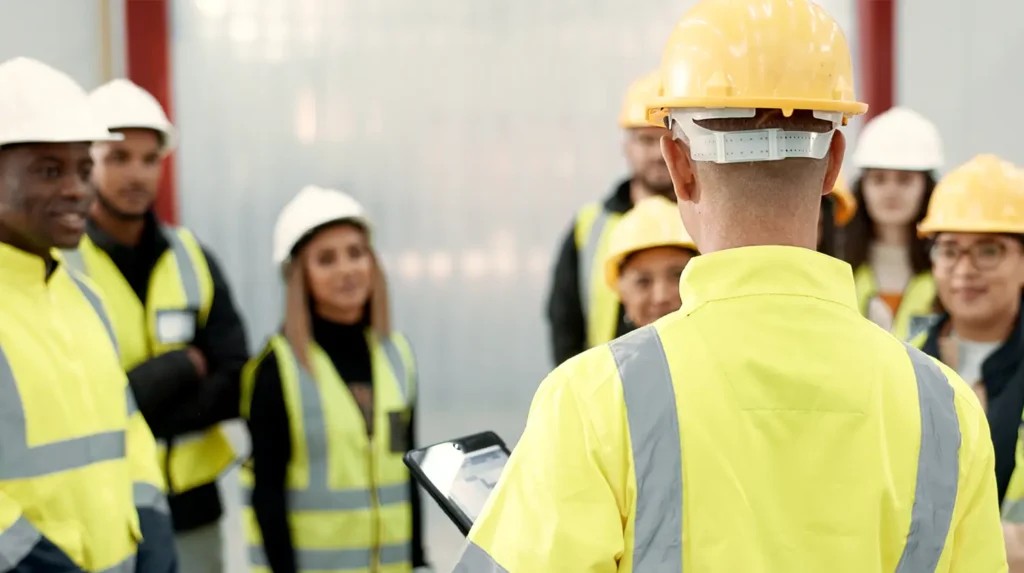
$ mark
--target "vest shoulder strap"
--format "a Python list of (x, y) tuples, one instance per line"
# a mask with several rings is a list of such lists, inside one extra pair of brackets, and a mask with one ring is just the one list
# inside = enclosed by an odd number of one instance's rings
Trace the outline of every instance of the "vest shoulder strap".
[(577, 212), (574, 224), (574, 237), (577, 250), (582, 250), (586, 245), (590, 237), (593, 226), (598, 217), (604, 210), (603, 205), (598, 202), (592, 202), (585, 205), (581, 208)]
[(415, 357), (407, 339), (401, 332), (393, 331), (388, 338), (381, 341), (383, 347), (393, 371), (398, 379), (403, 395), (409, 405), (415, 403), (418, 380)]
[(187, 297), (192, 303), (197, 303), (200, 323), (205, 325), (213, 300), (213, 278), (207, 261), (200, 244), (193, 234), (187, 229), (183, 227), (176, 227), (164, 226), (162, 230), (170, 245), (170, 250), (177, 262), (181, 280)]
[(69, 265), (65, 270), (66, 274), (77, 287), (79, 291), (95, 313), (102, 323), (118, 356), (120, 355), (117, 338), (113, 326), (113, 322), (101, 295), (100, 290), (87, 276)]

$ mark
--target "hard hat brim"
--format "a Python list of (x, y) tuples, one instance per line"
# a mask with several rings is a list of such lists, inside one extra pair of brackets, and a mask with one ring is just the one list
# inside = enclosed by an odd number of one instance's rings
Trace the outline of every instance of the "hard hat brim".
[(606, 260), (605, 267), (605, 277), (606, 283), (613, 291), (618, 292), (621, 266), (626, 259), (632, 255), (648, 250), (663, 247), (672, 247), (690, 251), (697, 255), (699, 252), (695, 244), (691, 242), (681, 241), (670, 242), (665, 240), (664, 242), (653, 243), (640, 246), (613, 254)]
[(711, 109), (726, 108), (749, 109), (778, 109), (787, 114), (797, 110), (803, 110), (825, 112), (841, 112), (847, 117), (865, 114), (868, 109), (868, 104), (860, 102), (848, 101), (777, 98), (741, 98), (719, 97), (682, 98), (666, 96), (652, 98), (647, 110), (648, 123), (663, 124), (671, 109)]
[(919, 223), (917, 233), (920, 238), (930, 238), (935, 236), (940, 233), (967, 233), (990, 234), (1007, 234), (1020, 235), (1024, 234), (1024, 225), (999, 224), (987, 223), (965, 222), (955, 222), (948, 224), (937, 225), (929, 223), (927, 219)]

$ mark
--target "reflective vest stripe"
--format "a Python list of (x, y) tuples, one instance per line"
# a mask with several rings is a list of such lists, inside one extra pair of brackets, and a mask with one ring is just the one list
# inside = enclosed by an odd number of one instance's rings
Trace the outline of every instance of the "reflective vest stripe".
[(136, 508), (143, 509), (151, 509), (164, 514), (169, 514), (170, 510), (165, 495), (154, 485), (149, 483), (137, 481), (133, 483), (133, 501)]
[[(298, 549), (294, 550), (297, 570), (304, 571), (368, 570), (373, 564), (373, 551), (369, 549)], [(380, 566), (394, 565), (411, 562), (412, 557), (411, 545), (407, 543), (389, 545), (381, 545), (379, 555)], [(262, 548), (257, 547), (250, 547), (248, 551), (251, 565), (258, 567), (270, 567)]]
[(40, 533), (27, 518), (21, 516), (8, 528), (0, 532), (0, 571), (6, 571), (12, 569), (29, 556), (33, 549), (42, 537)]
[[(309, 484), (306, 490), (288, 490), (289, 508), (293, 510), (314, 510), (329, 507), (336, 507), (340, 509), (363, 509), (371, 507), (371, 493), (368, 489), (356, 490), (334, 490), (329, 487), (328, 444), (326, 425), (322, 415), (312, 416), (307, 415), (303, 421), (306, 434), (307, 459), (309, 464)], [(309, 413), (320, 413), (324, 412), (318, 385), (310, 373), (293, 362), (304, 412)], [(408, 484), (397, 486), (378, 488), (380, 505), (408, 502), (408, 492), (400, 493), (397, 488), (408, 490)], [(406, 372), (396, 348), (396, 353), (386, 353), (391, 367), (396, 374)], [(291, 505), (292, 499), (301, 503), (301, 507)]]
[(906, 573), (934, 571), (940, 559), (951, 524), (957, 493), (959, 474), (959, 453), (961, 437), (953, 389), (937, 364), (923, 352), (905, 343), (906, 348), (914, 369), (920, 405), (921, 427), (921, 438), (917, 469), (915, 495), (908, 538), (895, 573)]
[(133, 554), (120, 563), (96, 572), (98, 573), (135, 573), (136, 567), (136, 555)]
[(683, 563), (681, 534), (683, 514), (683, 487), (680, 433), (676, 396), (667, 358), (657, 330), (651, 325), (610, 342), (609, 346), (617, 367), (623, 391), (635, 470), (636, 500), (632, 571), (682, 571)]
[(598, 265), (597, 254), (605, 226), (608, 220), (609, 212), (602, 207), (592, 224), (581, 253), (578, 257), (578, 284), (581, 308), (585, 317), (592, 320), (590, 313), (593, 296), (593, 273)]
[(383, 349), (398, 382), (401, 395), (407, 401), (410, 399), (409, 388), (408, 372), (400, 351), (392, 338), (388, 337), (380, 340)]
[[(69, 268), (66, 273), (74, 282), (83, 296), (89, 303), (92, 308), (103, 324), (114, 347), (116, 353), (119, 355), (119, 350), (117, 344), (117, 340), (113, 325), (98, 295), (90, 288)], [(81, 254), (74, 250), (74, 252), (81, 261)]]
[[(609, 343), (624, 392), (637, 488), (633, 564), (632, 571), (682, 571), (682, 474), (680, 432), (675, 391), (663, 345), (655, 327), (650, 324)], [(921, 422), (921, 434), (915, 491), (907, 540), (895, 573), (917, 573), (934, 571), (940, 559), (950, 527), (956, 499), (959, 474), (959, 449), (961, 437), (952, 388), (939, 367), (923, 352), (905, 344), (916, 378)], [(485, 550), (469, 541), (453, 573), (508, 573)]]
[(28, 479), (83, 467), (91, 464), (124, 458), (126, 452), (125, 433), (123, 429), (72, 438), (30, 447), (27, 436), (27, 425), (28, 421), (13, 372), (6, 354), (0, 349), (0, 441), (0, 480)]
[(168, 241), (177, 266), (181, 283), (184, 291), (187, 307), (199, 311), (202, 306), (202, 292), (197, 270), (185, 244), (178, 232), (171, 228), (164, 227), (163, 232)]

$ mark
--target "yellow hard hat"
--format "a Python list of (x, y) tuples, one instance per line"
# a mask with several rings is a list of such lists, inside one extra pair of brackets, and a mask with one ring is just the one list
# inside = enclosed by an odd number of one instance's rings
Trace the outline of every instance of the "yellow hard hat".
[(947, 174), (935, 187), (928, 206), (926, 217), (918, 224), (918, 235), (925, 237), (941, 232), (1024, 234), (1024, 171), (1013, 164), (993, 155), (979, 155)]
[(834, 207), (833, 214), (835, 225), (840, 227), (844, 226), (850, 222), (856, 213), (858, 205), (855, 197), (846, 183), (845, 178), (840, 174), (830, 195), (834, 198)]
[(624, 260), (633, 253), (657, 247), (678, 247), (696, 252), (697, 248), (683, 225), (675, 203), (661, 196), (653, 196), (642, 200), (624, 215), (613, 231), (609, 241), (609, 253), (605, 262), (605, 273), (606, 283), (614, 290), (618, 290), (619, 271)]
[[(788, 116), (795, 110), (812, 110), (818, 118), (833, 120), (836, 125), (845, 124), (849, 117), (865, 113), (868, 105), (855, 100), (854, 75), (848, 43), (842, 29), (825, 10), (810, 0), (701, 0), (676, 25), (664, 49), (661, 66), (661, 93), (648, 106), (648, 121), (662, 123), (675, 110), (704, 110), (700, 119), (727, 117), (752, 117), (757, 108), (778, 109)], [(773, 144), (774, 159), (782, 158)], [(785, 132), (786, 138), (798, 132)]]
[[(661, 79), (660, 70), (656, 70), (633, 82), (629, 88), (623, 103), (619, 118), (619, 126), (625, 129), (651, 127), (647, 120), (647, 106), (653, 98), (658, 95)], [(663, 127), (663, 123), (655, 123), (654, 126)]]

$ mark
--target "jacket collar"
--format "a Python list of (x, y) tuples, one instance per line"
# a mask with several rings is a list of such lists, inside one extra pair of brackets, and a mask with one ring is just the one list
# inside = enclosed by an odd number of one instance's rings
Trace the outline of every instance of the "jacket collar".
[(695, 257), (687, 265), (680, 279), (681, 312), (688, 314), (708, 302), (754, 295), (791, 295), (816, 298), (837, 303), (857, 312), (857, 297), (851, 267), (845, 262), (809, 249), (783, 246), (752, 246), (725, 250)]

